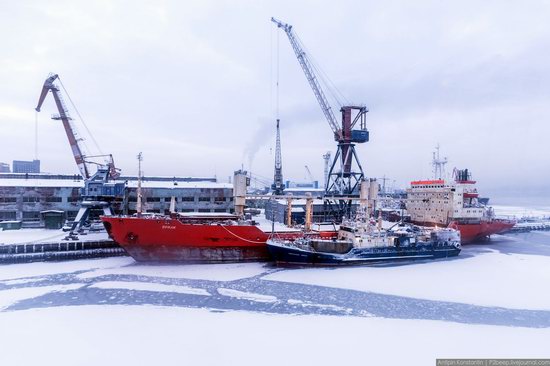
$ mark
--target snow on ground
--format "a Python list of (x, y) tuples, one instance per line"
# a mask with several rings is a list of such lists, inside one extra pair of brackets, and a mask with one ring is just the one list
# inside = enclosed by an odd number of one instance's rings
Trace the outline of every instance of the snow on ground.
[(349, 317), (273, 315), (243, 312), (215, 312), (204, 309), (171, 308), (151, 306), (83, 306), (37, 309), (5, 313), (0, 313), (0, 323), (5, 331), (0, 332), (0, 342), (3, 346), (0, 355), (0, 365), (134, 365), (279, 365), (283, 364), (326, 365), (434, 365), (436, 358), (494, 358), (549, 357), (548, 342), (550, 329), (536, 329), (457, 324), (437, 321), (401, 320)]
[(134, 263), (133, 265), (122, 267), (103, 268), (80, 274), (78, 278), (89, 278), (110, 275), (138, 275), (159, 277), (174, 278), (201, 279), (215, 281), (231, 281), (243, 278), (252, 277), (263, 273), (266, 271), (264, 263), (238, 263), (216, 264), (178, 265), (164, 265), (144, 264)]
[(71, 284), (67, 285), (46, 286), (38, 287), (30, 287), (7, 290), (0, 291), (0, 311), (8, 307), (13, 304), (25, 299), (29, 299), (53, 292), (65, 292), (71, 290), (77, 289), (83, 286), (85, 284)]
[[(36, 229), (21, 229), (19, 230), (8, 230), (0, 231), (0, 245), (7, 244), (30, 243), (60, 242), (69, 234), (60, 230)], [(94, 232), (83, 235), (79, 235), (79, 240), (86, 241), (104, 240), (108, 239), (108, 234), (104, 231), (102, 232)]]
[(113, 257), (111, 258), (82, 260), (55, 262), (42, 262), (18, 264), (0, 265), (0, 280), (23, 279), (27, 277), (42, 276), (63, 273), (69, 273), (86, 270), (104, 268), (122, 268), (127, 265), (135, 263), (134, 260), (128, 257)]
[(550, 310), (550, 295), (547, 291), (550, 285), (550, 257), (545, 256), (518, 254), (503, 254), (493, 249), (485, 249), (481, 252), (478, 247), (464, 246), (462, 252), (458, 258), (451, 260), (443, 260), (411, 263), (389, 266), (368, 266), (344, 268), (308, 268), (280, 271), (263, 277), (264, 280), (279, 281), (342, 288), (425, 299), (521, 309), (531, 309)]
[(115, 281), (103, 281), (91, 285), (90, 288), (113, 289), (120, 289), (141, 291), (164, 292), (168, 292), (180, 294), (184, 294), (206, 296), (211, 296), (205, 289), (194, 288), (186, 286), (168, 285), (155, 283), (141, 282)]

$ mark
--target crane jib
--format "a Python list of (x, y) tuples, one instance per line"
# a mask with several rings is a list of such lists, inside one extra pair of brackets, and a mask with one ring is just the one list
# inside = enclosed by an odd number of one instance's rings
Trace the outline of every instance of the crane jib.
[(292, 26), (272, 18), (271, 20), (284, 30), (291, 44), (299, 63), (300, 64), (316, 98), (329, 124), (335, 135), (341, 137), (342, 133), (341, 129), (337, 122), (333, 112), (321, 87), (305, 52), (299, 43), (292, 31)]
[[(334, 159), (329, 169), (328, 161), (331, 157), (325, 154), (325, 194), (328, 196), (336, 194), (341, 195), (352, 195), (356, 193), (361, 182), (364, 178), (364, 173), (355, 149), (355, 143), (364, 143), (369, 141), (369, 132), (366, 127), (366, 114), (368, 110), (365, 106), (353, 105), (343, 105), (340, 110), (342, 118), (339, 124), (319, 82), (314, 69), (298, 38), (294, 33), (291, 25), (279, 21), (271, 17), (272, 22), (285, 31), (298, 61), (330, 127), (338, 144)], [(331, 214), (335, 220), (341, 220), (344, 214), (351, 215), (351, 201), (347, 200), (335, 202), (335, 212), (329, 207)]]

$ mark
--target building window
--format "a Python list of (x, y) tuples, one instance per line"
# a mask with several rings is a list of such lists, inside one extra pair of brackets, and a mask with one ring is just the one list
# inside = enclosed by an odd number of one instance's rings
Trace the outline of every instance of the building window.
[(210, 197), (199, 197), (199, 202), (210, 202)]
[(23, 197), (23, 202), (26, 203), (32, 203), (39, 202), (39, 197)]
[(181, 197), (181, 201), (184, 202), (194, 202), (194, 197)]
[(0, 197), (0, 203), (16, 203), (17, 201), (17, 197)]
[(129, 198), (128, 196), (128, 202), (137, 202), (137, 197), (130, 196)]
[(14, 211), (0, 211), (0, 220), (15, 220), (16, 218), (16, 212)]
[(210, 209), (199, 209), (198, 212), (211, 212)]
[(221, 202), (225, 202), (225, 197), (215, 197), (214, 200), (214, 202), (218, 203)]
[(40, 218), (40, 212), (38, 211), (23, 211), (22, 216), (23, 220), (32, 221), (38, 221)]
[(75, 196), (70, 196), (72, 197), (68, 197), (67, 200), (68, 203), (77, 203), (79, 201), (79, 197)]
[(45, 201), (48, 202), (62, 202), (62, 197), (45, 197)]
[(70, 210), (72, 211), (67, 211), (67, 219), (70, 220), (74, 220), (76, 217), (78, 213), (78, 211)]
[(147, 202), (160, 202), (160, 197), (147, 197)]
[[(171, 197), (165, 197), (164, 200), (164, 202), (171, 202)], [(176, 203), (177, 201), (177, 197), (174, 197), (175, 201)]]
[(226, 209), (215, 209), (214, 212), (226, 212)]

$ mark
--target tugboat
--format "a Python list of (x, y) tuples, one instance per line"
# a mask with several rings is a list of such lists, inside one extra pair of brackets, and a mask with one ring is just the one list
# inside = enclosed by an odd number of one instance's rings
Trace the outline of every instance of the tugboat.
[(365, 222), (361, 219), (341, 224), (337, 237), (333, 239), (314, 238), (305, 236), (294, 240), (279, 238), (275, 235), (267, 240), (267, 248), (273, 260), (281, 264), (320, 265), (352, 265), (376, 262), (394, 261), (407, 259), (411, 260), (445, 258), (456, 256), (461, 252), (460, 231), (449, 228), (423, 228), (409, 224), (399, 223), (386, 230), (382, 229), (380, 224), (376, 225), (372, 220)]

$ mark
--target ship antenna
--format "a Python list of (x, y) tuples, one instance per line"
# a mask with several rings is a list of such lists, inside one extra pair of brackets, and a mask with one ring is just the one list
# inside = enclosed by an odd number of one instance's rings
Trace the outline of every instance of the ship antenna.
[(434, 179), (443, 179), (445, 172), (445, 165), (448, 161), (446, 157), (444, 158), (440, 158), (440, 146), (438, 143), (436, 147), (435, 146), (436, 151), (433, 152), (432, 166), (433, 166)]

